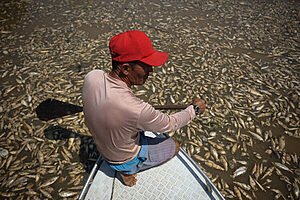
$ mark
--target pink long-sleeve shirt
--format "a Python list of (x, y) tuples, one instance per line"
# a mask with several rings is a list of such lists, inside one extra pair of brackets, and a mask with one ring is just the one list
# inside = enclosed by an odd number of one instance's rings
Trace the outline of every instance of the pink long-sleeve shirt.
[(140, 148), (139, 143), (139, 131), (145, 131), (160, 132), (164, 133), (174, 131), (188, 124), (191, 120), (195, 118), (195, 113), (193, 106), (189, 106), (185, 109), (172, 115), (168, 115), (156, 110), (149, 104), (135, 96), (130, 88), (122, 81), (113, 77), (101, 70), (93, 70), (87, 74), (84, 80), (83, 91), (83, 106), (85, 122), (94, 139), (95, 143), (100, 154), (109, 162), (115, 164), (120, 164), (128, 161), (134, 158), (138, 153)]

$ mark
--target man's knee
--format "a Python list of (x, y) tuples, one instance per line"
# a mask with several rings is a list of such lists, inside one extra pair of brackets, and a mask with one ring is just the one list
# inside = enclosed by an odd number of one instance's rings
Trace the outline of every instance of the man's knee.
[(179, 143), (176, 139), (172, 138), (175, 143), (176, 147), (175, 145), (175, 152), (174, 156), (177, 155), (180, 149), (180, 144)]

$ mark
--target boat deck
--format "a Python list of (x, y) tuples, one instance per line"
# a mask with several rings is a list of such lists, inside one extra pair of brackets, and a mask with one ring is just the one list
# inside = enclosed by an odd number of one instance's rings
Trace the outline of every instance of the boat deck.
[(185, 199), (199, 199), (203, 200), (220, 199), (224, 199), (220, 193), (210, 181), (203, 173), (199, 167), (195, 164), (185, 152), (181, 149), (178, 155), (163, 165), (138, 173), (136, 186), (131, 187), (125, 186), (118, 177), (116, 172), (108, 166), (105, 161), (98, 161), (99, 167), (89, 188), (84, 199), (89, 200), (97, 199), (110, 200), (122, 200), (159, 199), (176, 199), (180, 200)]

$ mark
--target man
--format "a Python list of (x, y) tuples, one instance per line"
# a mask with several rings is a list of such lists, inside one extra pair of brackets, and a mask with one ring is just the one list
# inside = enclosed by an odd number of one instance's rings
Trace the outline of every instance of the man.
[(171, 138), (149, 138), (144, 135), (142, 131), (148, 131), (166, 133), (176, 130), (184, 126), (194, 119), (197, 113), (202, 113), (205, 109), (205, 103), (198, 98), (194, 99), (192, 105), (181, 111), (171, 115), (167, 115), (155, 109), (149, 104), (136, 97), (130, 89), (132, 85), (143, 85), (152, 71), (154, 66), (161, 66), (167, 61), (168, 57), (167, 53), (157, 51), (153, 49), (151, 41), (145, 33), (137, 30), (132, 30), (114, 36), (110, 41), (109, 46), (112, 59), (112, 69), (110, 73), (106, 73), (101, 70), (94, 70), (88, 73), (85, 78), (83, 88), (83, 102), (85, 121), (93, 137), (99, 152), (108, 163), (110, 167), (118, 171), (125, 185), (132, 186), (136, 184), (136, 173), (143, 170), (159, 165), (167, 161), (176, 155), (179, 150), (179, 144)]

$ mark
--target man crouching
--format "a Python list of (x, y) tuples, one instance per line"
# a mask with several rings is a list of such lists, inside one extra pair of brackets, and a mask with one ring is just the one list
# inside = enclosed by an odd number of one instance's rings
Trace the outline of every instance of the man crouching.
[(88, 128), (92, 135), (99, 152), (107, 162), (111, 168), (118, 171), (125, 185), (132, 186), (136, 184), (136, 173), (161, 164), (169, 160), (177, 154), (179, 150), (179, 145), (176, 141), (169, 137), (165, 138), (152, 138), (144, 136), (144, 131), (166, 133), (174, 131), (186, 125), (195, 118), (196, 114), (204, 112), (205, 108), (205, 104), (200, 98), (195, 98), (190, 106), (183, 110), (172, 115), (168, 115), (156, 110), (149, 104), (135, 96), (131, 90), (131, 86), (136, 85), (143, 85), (148, 78), (154, 67), (163, 65), (168, 59), (168, 54), (164, 52), (160, 52), (153, 49), (152, 43), (146, 34), (137, 30), (131, 30), (114, 36), (110, 41), (109, 46), (112, 58), (112, 68), (111, 72), (107, 73), (101, 70), (94, 70), (88, 73), (85, 78), (83, 88), (83, 104), (85, 121)]

